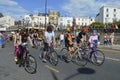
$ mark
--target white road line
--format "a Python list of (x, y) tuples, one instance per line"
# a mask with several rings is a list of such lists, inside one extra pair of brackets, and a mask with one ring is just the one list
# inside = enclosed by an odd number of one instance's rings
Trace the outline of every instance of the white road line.
[(106, 59), (108, 59), (116, 61), (120, 61), (120, 59), (110, 58), (111, 57), (106, 57)]

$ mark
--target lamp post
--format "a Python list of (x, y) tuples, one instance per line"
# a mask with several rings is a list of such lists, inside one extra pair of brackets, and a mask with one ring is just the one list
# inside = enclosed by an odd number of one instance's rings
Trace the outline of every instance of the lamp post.
[(45, 0), (45, 29), (46, 27), (46, 21), (47, 9), (47, 0)]

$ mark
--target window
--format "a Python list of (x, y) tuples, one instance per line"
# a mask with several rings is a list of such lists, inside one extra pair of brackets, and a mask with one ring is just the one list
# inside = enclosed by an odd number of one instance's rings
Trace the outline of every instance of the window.
[(70, 20), (67, 20), (67, 23), (70, 23)]
[(106, 13), (106, 17), (109, 17), (108, 13), (107, 15)]
[(110, 10), (107, 8), (106, 11), (107, 12)]
[(91, 20), (92, 22), (92, 19)]
[(116, 18), (116, 14), (114, 14), (114, 18)]
[(114, 9), (114, 12), (116, 12), (116, 9)]

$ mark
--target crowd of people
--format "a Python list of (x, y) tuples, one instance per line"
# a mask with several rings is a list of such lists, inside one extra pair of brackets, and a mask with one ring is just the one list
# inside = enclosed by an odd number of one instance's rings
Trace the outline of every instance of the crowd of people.
[(104, 39), (104, 45), (114, 45), (114, 36), (115, 38), (114, 32), (110, 34), (106, 33), (105, 32)]
[[(70, 27), (67, 28), (65, 32), (63, 32), (58, 35), (56, 35), (55, 31), (54, 33), (53, 27), (54, 26), (50, 25), (45, 29), (47, 30), (33, 30), (23, 29), (19, 29), (16, 31), (9, 34), (6, 32), (0, 33), (0, 45), (2, 45), (4, 40), (13, 40), (14, 42), (15, 51), (15, 55), (14, 59), (17, 64), (18, 62), (21, 67), (22, 63), (22, 62), (18, 61), (23, 58), (24, 52), (24, 48), (22, 46), (23, 43), (29, 42), (32, 47), (34, 48), (35, 42), (35, 40), (39, 42), (41, 45), (43, 42), (44, 49), (42, 50), (44, 50), (42, 58), (43, 62), (46, 62), (45, 55), (46, 57), (46, 51), (48, 51), (48, 47), (51, 47), (58, 44), (62, 47), (67, 47), (68, 49), (68, 51), (67, 60), (70, 61), (70, 57), (72, 54), (74, 50), (74, 47), (77, 46), (83, 42), (86, 42), (90, 48), (94, 47), (95, 44), (96, 48), (98, 44), (99, 45), (101, 40), (100, 40), (101, 38), (100, 33), (97, 32), (97, 30), (93, 30), (92, 33), (88, 33), (87, 31), (88, 30), (84, 28), (79, 31), (77, 31), (73, 32)], [(104, 38), (104, 44), (106, 45), (110, 44), (113, 45), (114, 41), (114, 33), (114, 32), (110, 34), (112, 35), (108, 35), (107, 33), (105, 33)], [(19, 51), (22, 54), (20, 55), (19, 56)]]

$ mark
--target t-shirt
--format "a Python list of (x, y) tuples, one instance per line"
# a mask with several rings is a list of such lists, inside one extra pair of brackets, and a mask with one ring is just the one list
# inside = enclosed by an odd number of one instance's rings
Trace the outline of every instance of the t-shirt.
[(83, 37), (81, 36), (84, 35), (85, 37), (86, 33), (82, 31), (78, 34), (77, 39), (78, 44)]
[(27, 42), (28, 35), (22, 35), (22, 40), (23, 44), (25, 42)]
[[(45, 35), (46, 39), (47, 38), (50, 43), (52, 43), (53, 35), (54, 37), (54, 32), (53, 31), (51, 32), (47, 32), (46, 30)], [(47, 40), (44, 41), (47, 42)]]
[(97, 43), (98, 39), (98, 35), (92, 35), (94, 36), (90, 36), (89, 41), (91, 43)]

